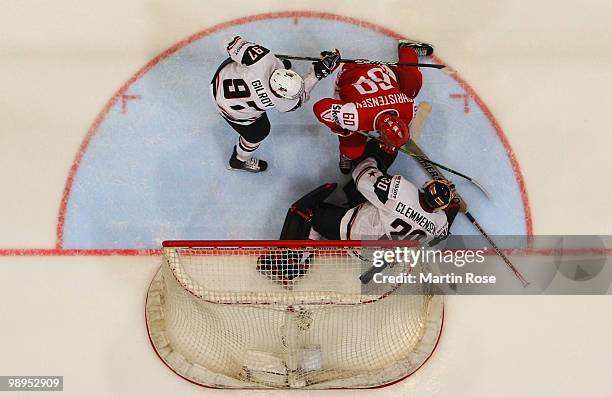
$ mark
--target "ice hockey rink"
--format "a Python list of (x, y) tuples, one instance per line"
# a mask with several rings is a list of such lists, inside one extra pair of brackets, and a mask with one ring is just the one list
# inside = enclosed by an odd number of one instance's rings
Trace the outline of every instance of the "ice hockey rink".
[[(608, 106), (612, 63), (612, 5), (603, 1), (535, 1), (528, 5), (510, 1), (419, 2), (411, 1), (257, 1), (210, 2), (132, 1), (79, 2), (66, 0), (56, 3), (4, 1), (0, 18), (0, 173), (3, 181), (0, 220), (0, 375), (64, 375), (64, 396), (253, 395), (303, 395), (422, 396), (611, 395), (612, 303), (608, 296), (446, 296), (444, 328), (437, 350), (421, 369), (403, 382), (382, 389), (347, 391), (224, 391), (204, 389), (182, 380), (166, 368), (151, 349), (144, 322), (144, 302), (148, 285), (160, 263), (159, 244), (163, 239), (276, 239), (289, 204), (323, 182), (339, 181), (335, 139), (316, 122), (308, 105), (291, 115), (270, 114), (274, 130), (260, 151), (272, 167), (262, 176), (228, 172), (224, 167), (236, 137), (214, 112), (207, 83), (223, 58), (218, 42), (223, 36), (238, 33), (282, 53), (309, 55), (337, 46), (345, 56), (375, 59), (392, 57), (396, 37), (408, 37), (434, 43), (438, 59), (459, 72), (453, 78), (428, 69), (419, 99), (431, 102), (434, 110), (423, 133), (423, 146), (433, 158), (481, 179), (494, 197), (489, 203), (468, 184), (457, 182), (476, 216), (491, 233), (527, 235), (612, 234), (612, 211), (608, 211), (612, 188), (608, 179), (611, 113)], [(424, 179), (414, 161), (400, 157), (392, 170), (421, 183)], [(325, 80), (313, 91), (313, 101), (330, 95), (332, 79)], [(462, 217), (453, 232), (475, 233)]]

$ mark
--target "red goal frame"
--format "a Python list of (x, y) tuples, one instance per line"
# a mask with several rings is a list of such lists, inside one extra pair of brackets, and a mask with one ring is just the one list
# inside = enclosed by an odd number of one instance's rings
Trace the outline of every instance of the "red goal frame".
[[(418, 241), (404, 240), (164, 240), (161, 244), (163, 248), (185, 248), (189, 247), (198, 248), (228, 248), (232, 247), (241, 248), (260, 248), (273, 247), (286, 248), (319, 247), (335, 248), (346, 247), (361, 247), (376, 246), (393, 248), (394, 247), (413, 247), (418, 245)], [(388, 383), (370, 387), (358, 387), (354, 388), (342, 387), (306, 390), (310, 392), (318, 392), (324, 390), (360, 390), (385, 388), (402, 382), (420, 370), (431, 358), (437, 350), (444, 328), (446, 313), (445, 305), (443, 305), (440, 329), (434, 346), (428, 357), (417, 367), (400, 378)], [(228, 389), (199, 383), (180, 374), (165, 361), (156, 349), (147, 325), (147, 297), (145, 301), (144, 319), (147, 330), (147, 335), (151, 348), (160, 361), (174, 374), (190, 383), (207, 389), (220, 390), (247, 390), (257, 392), (268, 390), (278, 390), (273, 388), (268, 389), (236, 388)], [(223, 251), (228, 255), (239, 255), (244, 254), (237, 251)]]
[(162, 247), (166, 248), (181, 247), (192, 247), (196, 248), (201, 247), (246, 247), (251, 248), (271, 246), (284, 248), (315, 247), (366, 247), (370, 246), (393, 247), (413, 247), (418, 245), (418, 241), (408, 240), (166, 240), (162, 242)]

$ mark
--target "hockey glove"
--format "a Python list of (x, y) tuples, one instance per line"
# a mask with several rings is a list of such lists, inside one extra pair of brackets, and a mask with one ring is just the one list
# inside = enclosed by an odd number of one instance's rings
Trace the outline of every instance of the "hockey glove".
[(377, 163), (378, 169), (385, 174), (397, 156), (397, 151), (391, 154), (384, 150), (380, 145), (378, 141), (370, 139), (367, 144), (363, 155), (357, 160), (357, 164), (367, 158), (370, 157), (375, 159)]
[(281, 60), (283, 64), (285, 69), (291, 69), (292, 65), (293, 64), (289, 61), (291, 60), (285, 59), (281, 59)]
[(330, 75), (339, 65), (341, 57), (338, 49), (336, 49), (335, 52), (325, 51), (321, 52), (322, 59), (317, 61), (313, 62), (313, 66), (316, 78), (320, 80)]
[(455, 219), (455, 218), (459, 211), (461, 207), (461, 201), (458, 197), (454, 197), (451, 201), (450, 203), (444, 210), (446, 214), (448, 223), (449, 230), (451, 226)]

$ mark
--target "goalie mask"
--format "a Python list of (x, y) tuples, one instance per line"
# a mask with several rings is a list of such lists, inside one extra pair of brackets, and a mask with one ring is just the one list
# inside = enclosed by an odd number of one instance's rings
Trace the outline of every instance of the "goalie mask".
[(448, 206), (455, 195), (454, 192), (454, 185), (446, 179), (440, 178), (436, 178), (426, 182), (423, 186), (423, 190), (425, 202), (435, 211), (444, 209)]
[(293, 70), (287, 69), (276, 69), (270, 77), (269, 84), (271, 89), (276, 96), (288, 99), (298, 99), (303, 93), (305, 84), (301, 76)]

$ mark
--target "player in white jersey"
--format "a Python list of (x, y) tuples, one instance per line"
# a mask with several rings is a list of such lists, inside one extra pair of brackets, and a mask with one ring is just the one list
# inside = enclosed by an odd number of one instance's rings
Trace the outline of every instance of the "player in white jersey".
[(305, 196), (293, 204), (287, 215), (280, 239), (300, 239), (313, 237), (312, 230), (324, 238), (334, 240), (376, 240), (380, 239), (413, 240), (432, 245), (445, 238), (459, 210), (460, 202), (455, 196), (454, 186), (445, 179), (435, 179), (427, 181), (420, 190), (412, 183), (400, 175), (387, 175), (386, 170), (396, 156), (389, 154), (388, 146), (384, 152), (377, 143), (372, 141), (369, 145), (364, 156), (353, 171), (352, 176), (361, 199), (354, 200), (350, 208), (334, 205), (324, 201), (335, 188), (336, 184), (326, 184)]
[(391, 239), (414, 240), (424, 243), (443, 239), (447, 236), (450, 225), (449, 218), (451, 212), (453, 221), (459, 207), (459, 202), (453, 203), (454, 195), (452, 184), (442, 179), (429, 180), (420, 190), (412, 183), (400, 175), (389, 176), (378, 168), (378, 161), (373, 157), (368, 157), (359, 163), (352, 175), (358, 190), (368, 200), (345, 212), (339, 223), (339, 235), (328, 233), (329, 226), (334, 227), (338, 223), (331, 223), (326, 211), (321, 211), (312, 218), (313, 228), (325, 237), (321, 231), (331, 237), (350, 240), (368, 240), (386, 238)]
[[(412, 240), (432, 246), (445, 238), (460, 208), (460, 201), (455, 196), (454, 185), (443, 179), (434, 179), (426, 182), (421, 190), (400, 175), (389, 176), (386, 171), (397, 155), (397, 149), (408, 141), (409, 137), (392, 128), (384, 130), (385, 134), (381, 134), (382, 144), (374, 140), (369, 141), (363, 155), (352, 173), (355, 187), (355, 193), (345, 190), (350, 202), (349, 207), (343, 207), (324, 202), (338, 185), (331, 183), (323, 185), (303, 197), (291, 206), (286, 216), (280, 236), (281, 240), (325, 239), (334, 240)], [(261, 254), (257, 261), (257, 270), (270, 279), (285, 286), (293, 280), (308, 273), (313, 253), (308, 250), (288, 250), (281, 253), (275, 252)]]
[(312, 71), (303, 77), (291, 69), (290, 61), (281, 61), (265, 47), (245, 40), (238, 36), (224, 40), (223, 47), (229, 56), (218, 68), (211, 82), (211, 89), (213, 98), (221, 115), (240, 136), (229, 162), (231, 169), (259, 172), (267, 169), (267, 162), (253, 157), (253, 153), (270, 132), (270, 124), (265, 111), (275, 109), (281, 112), (289, 112), (298, 108), (308, 100), (310, 92), (318, 81), (332, 73), (338, 65), (340, 57), (339, 52), (321, 52), (322, 59), (313, 63)]

